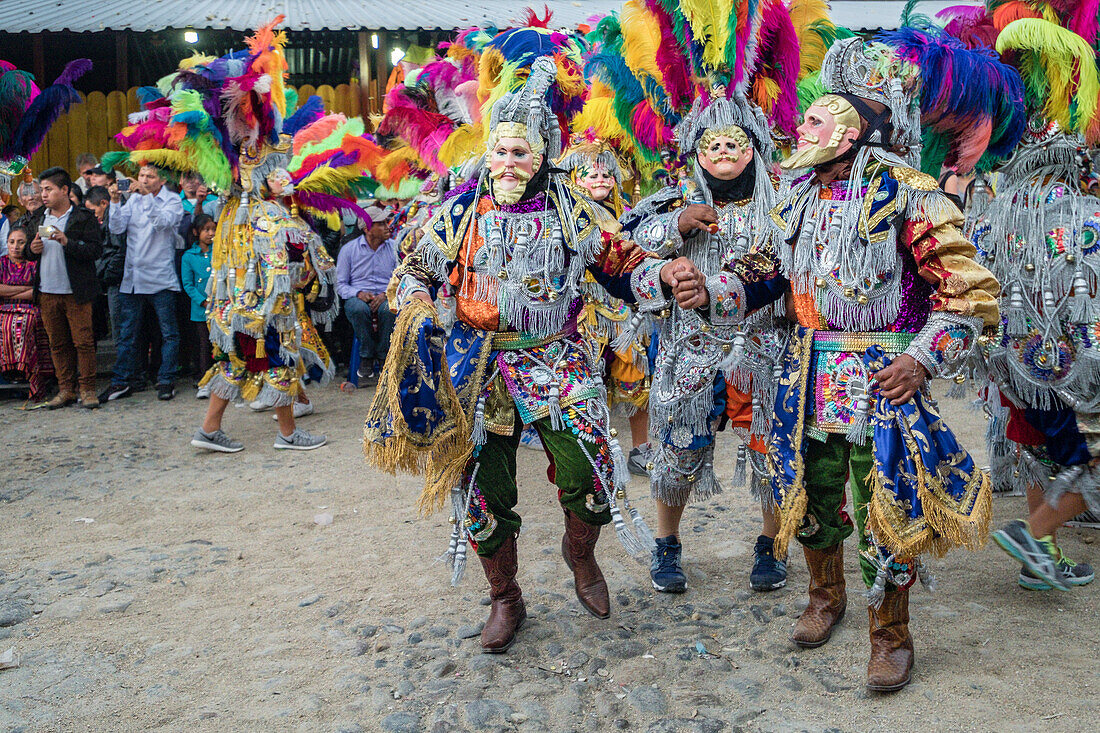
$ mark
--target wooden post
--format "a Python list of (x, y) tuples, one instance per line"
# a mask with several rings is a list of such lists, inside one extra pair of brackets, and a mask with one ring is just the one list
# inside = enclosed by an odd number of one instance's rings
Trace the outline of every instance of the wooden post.
[(364, 120), (369, 120), (369, 116), (373, 110), (373, 105), (370, 96), (370, 86), (371, 72), (369, 32), (360, 29), (357, 33), (359, 68), (359, 80), (360, 114)]
[(115, 41), (116, 77), (115, 86), (117, 90), (124, 92), (129, 88), (128, 61), (128, 30), (114, 31)]

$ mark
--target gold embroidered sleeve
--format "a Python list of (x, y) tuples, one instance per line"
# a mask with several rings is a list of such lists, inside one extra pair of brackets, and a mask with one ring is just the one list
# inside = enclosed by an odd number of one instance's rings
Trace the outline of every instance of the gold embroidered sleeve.
[(912, 217), (906, 223), (904, 236), (914, 257), (920, 275), (936, 289), (932, 297), (932, 310), (965, 316), (980, 318), (986, 327), (995, 327), (999, 322), (997, 298), (1000, 292), (1000, 285), (991, 272), (977, 262), (975, 246), (961, 233), (962, 214), (955, 208), (952, 213), (931, 211), (925, 216)]

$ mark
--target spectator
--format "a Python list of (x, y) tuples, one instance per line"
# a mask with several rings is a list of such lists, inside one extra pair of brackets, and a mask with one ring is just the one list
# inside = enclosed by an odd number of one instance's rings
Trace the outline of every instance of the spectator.
[[(203, 374), (209, 370), (213, 363), (206, 316), (207, 296), (207, 285), (211, 270), (211, 247), (216, 230), (216, 222), (208, 215), (200, 213), (194, 220), (190, 234), (194, 245), (183, 255), (181, 279), (183, 288), (190, 300), (190, 323), (195, 336), (199, 366)], [(209, 386), (203, 385), (196, 393), (197, 399), (209, 398)]]
[(110, 332), (110, 301), (107, 294), (104, 279), (104, 273), (108, 260), (115, 254), (109, 245), (110, 235), (107, 224), (110, 199), (108, 189), (92, 185), (85, 194), (84, 206), (95, 215), (100, 227), (102, 241), (101, 254), (96, 263), (96, 274), (101, 287), (93, 308), (93, 320), (94, 332), (97, 342)]
[(28, 230), (15, 227), (7, 238), (7, 257), (0, 257), (0, 373), (20, 372), (29, 384), (29, 396), (22, 409), (35, 409), (41, 406), (48, 380), (54, 373), (47, 334), (43, 325), (39, 306), (33, 302), (33, 286), (38, 264), (25, 259), (27, 245), (31, 239)]
[(16, 204), (9, 204), (4, 206), (0, 213), (0, 241), (7, 242), (7, 237), (11, 230), (17, 223), (21, 215), (21, 210)]
[(112, 183), (116, 182), (116, 175), (113, 171), (109, 172), (105, 172), (101, 166), (97, 166), (87, 171), (86, 178), (89, 180), (92, 187), (100, 186), (106, 188)]
[(84, 153), (77, 156), (76, 161), (76, 166), (79, 177), (76, 182), (78, 187), (82, 193), (86, 193), (89, 188), (94, 185), (90, 179), (90, 172), (99, 166), (97, 157), (90, 153)]
[(183, 174), (180, 183), (180, 196), (185, 216), (203, 213), (213, 216), (213, 208), (217, 201), (217, 197), (212, 194), (200, 175), (194, 172)]
[(65, 169), (55, 167), (45, 170), (39, 177), (42, 205), (36, 209), (30, 219), (30, 231), (36, 232), (29, 248), (27, 259), (40, 262), (35, 277), (36, 292), (59, 384), (59, 393), (45, 405), (50, 409), (65, 407), (77, 400), (78, 373), (80, 405), (91, 410), (100, 406), (95, 393), (96, 359), (93, 326), (93, 303), (99, 288), (95, 273), (95, 262), (101, 251), (100, 229), (92, 212), (73, 206), (69, 194), (74, 185)]
[(116, 347), (120, 340), (119, 328), (120, 316), (118, 309), (118, 293), (123, 275), (126, 249), (125, 244), (125, 234), (114, 234), (109, 231), (109, 215), (110, 193), (106, 187), (93, 186), (85, 196), (85, 206), (95, 214), (100, 226), (102, 238), (101, 256), (96, 263), (96, 274), (105, 293), (112, 337)]
[(179, 325), (175, 312), (175, 303), (180, 287), (174, 264), (178, 225), (183, 214), (180, 199), (167, 188), (158, 169), (146, 164), (141, 169), (129, 200), (123, 206), (117, 184), (111, 185), (108, 224), (111, 234), (126, 234), (126, 253), (118, 300), (120, 320), (116, 362), (111, 384), (100, 396), (109, 401), (132, 395), (132, 383), (137, 376), (135, 366), (139, 361), (135, 345), (143, 320), (142, 306), (147, 302), (154, 308), (162, 337), (161, 361), (157, 377), (157, 396), (161, 401), (173, 398), (179, 342)]
[[(344, 303), (344, 311), (361, 346), (361, 364), (351, 366), (359, 370), (360, 376), (369, 380), (376, 377), (387, 354), (395, 319), (389, 308), (385, 294), (392, 274), (398, 262), (396, 244), (391, 237), (390, 221), (394, 215), (391, 209), (372, 205), (366, 210), (372, 221), (359, 236), (347, 243), (340, 249), (337, 266), (337, 293)], [(377, 336), (372, 329), (372, 320), (377, 320)]]
[(73, 205), (78, 208), (83, 208), (84, 202), (84, 195), (81, 189), (75, 186), (74, 185), (70, 192), (70, 199)]
[(35, 214), (43, 207), (40, 183), (36, 180), (21, 184), (18, 189), (17, 194), (21, 205), (24, 210), (24, 214), (17, 222), (18, 225), (28, 227)]

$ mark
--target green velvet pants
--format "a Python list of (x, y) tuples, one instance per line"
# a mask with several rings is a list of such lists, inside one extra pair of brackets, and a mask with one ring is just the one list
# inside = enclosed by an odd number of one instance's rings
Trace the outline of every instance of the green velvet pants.
[[(804, 482), (808, 497), (807, 513), (797, 537), (800, 542), (811, 549), (822, 550), (844, 541), (854, 530), (841, 512), (847, 482), (851, 487), (851, 508), (854, 512), (860, 551), (869, 547), (866, 527), (870, 490), (866, 479), (873, 466), (873, 448), (870, 438), (865, 445), (852, 445), (843, 435), (829, 434), (825, 442), (807, 438), (806, 445)], [(867, 587), (872, 587), (877, 570), (861, 556), (860, 561), (861, 573)]]
[[(516, 454), (523, 425), (517, 422), (512, 436), (505, 436), (489, 433), (477, 459), (480, 464), (475, 482), (486, 503), (486, 510), (495, 517), (497, 524), (491, 535), (477, 543), (477, 553), (482, 556), (491, 557), (505, 540), (519, 531), (522, 521), (515, 509), (518, 499)], [(586, 505), (595, 490), (595, 473), (588, 456), (595, 455), (597, 448), (592, 443), (584, 442), (583, 448), (570, 430), (553, 431), (549, 417), (534, 423), (551, 463), (548, 472), (549, 479), (557, 486), (561, 505), (587, 523), (601, 526), (611, 522), (610, 510), (606, 508), (599, 512), (593, 512)]]

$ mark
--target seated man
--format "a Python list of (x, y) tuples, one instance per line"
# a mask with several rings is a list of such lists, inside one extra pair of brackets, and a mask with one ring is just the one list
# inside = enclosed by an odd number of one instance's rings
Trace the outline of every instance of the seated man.
[[(361, 346), (360, 363), (351, 366), (359, 370), (360, 377), (370, 380), (376, 378), (388, 351), (395, 320), (386, 299), (387, 286), (398, 263), (397, 246), (391, 231), (392, 210), (375, 205), (365, 209), (372, 219), (358, 236), (340, 248), (337, 265), (337, 294), (343, 301), (345, 313)], [(377, 318), (377, 334), (372, 328), (372, 316)]]

